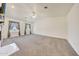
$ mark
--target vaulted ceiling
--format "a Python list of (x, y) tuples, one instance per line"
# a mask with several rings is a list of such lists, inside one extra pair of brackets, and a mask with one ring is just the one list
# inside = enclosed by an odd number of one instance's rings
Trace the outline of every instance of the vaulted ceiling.
[[(58, 17), (66, 16), (72, 7), (74, 5), (70, 3), (71, 4), (67, 3), (35, 3), (37, 4), (31, 3), (13, 3), (15, 4), (9, 3), (11, 4), (5, 4), (7, 5), (6, 10), (6, 15), (12, 17), (19, 18), (23, 18), (29, 16), (31, 16), (34, 11), (38, 16), (45, 16)], [(12, 9), (12, 7), (13, 7), (13, 8)]]

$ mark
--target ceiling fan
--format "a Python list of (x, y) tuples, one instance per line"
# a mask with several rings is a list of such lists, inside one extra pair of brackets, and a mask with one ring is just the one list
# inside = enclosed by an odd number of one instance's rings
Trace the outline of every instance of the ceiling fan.
[(36, 18), (36, 16), (37, 16), (35, 11), (33, 11), (32, 14), (32, 18)]
[(35, 8), (37, 8), (36, 4), (34, 4), (32, 14), (32, 18), (36, 18), (37, 14), (36, 11), (37, 13), (37, 9)]

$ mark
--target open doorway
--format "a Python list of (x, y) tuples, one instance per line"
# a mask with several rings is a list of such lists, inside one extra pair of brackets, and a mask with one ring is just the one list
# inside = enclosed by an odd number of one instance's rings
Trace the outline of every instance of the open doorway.
[(9, 28), (8, 33), (8, 37), (11, 37), (20, 36), (20, 27), (19, 22), (11, 21), (9, 21)]

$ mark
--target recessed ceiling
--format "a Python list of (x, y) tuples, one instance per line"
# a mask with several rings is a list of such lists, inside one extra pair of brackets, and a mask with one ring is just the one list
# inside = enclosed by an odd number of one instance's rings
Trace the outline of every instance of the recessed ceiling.
[[(6, 9), (7, 7), (6, 11), (6, 15), (14, 17), (22, 17), (20, 18), (26, 17), (32, 14), (33, 11), (35, 11), (37, 15), (38, 15), (41, 16), (39, 15), (44, 16), (48, 16), (57, 17), (66, 16), (72, 7), (74, 5), (70, 3), (36, 3), (38, 4), (30, 3), (16, 3), (14, 4), (10, 3), (10, 5), (8, 2)], [(11, 9), (11, 6), (14, 5), (15, 8), (13, 9)]]

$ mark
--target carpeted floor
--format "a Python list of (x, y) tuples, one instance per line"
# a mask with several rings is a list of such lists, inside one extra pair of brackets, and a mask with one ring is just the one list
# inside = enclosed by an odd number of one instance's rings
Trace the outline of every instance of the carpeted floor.
[(77, 56), (77, 54), (70, 45), (67, 41), (68, 40), (56, 38), (43, 36), (39, 35), (26, 35), (24, 36), (17, 37), (13, 38), (10, 38), (5, 40), (2, 45), (4, 45), (12, 43), (16, 43), (20, 49), (19, 51), (11, 55), (12, 56)]

